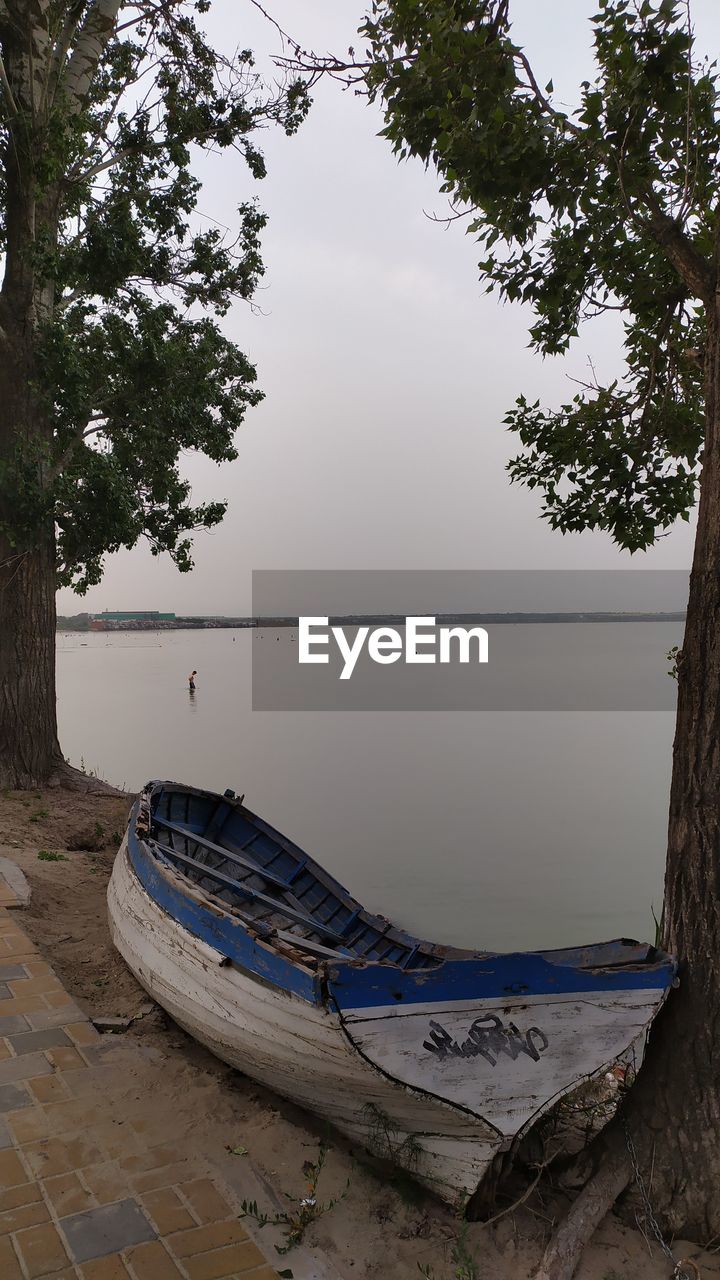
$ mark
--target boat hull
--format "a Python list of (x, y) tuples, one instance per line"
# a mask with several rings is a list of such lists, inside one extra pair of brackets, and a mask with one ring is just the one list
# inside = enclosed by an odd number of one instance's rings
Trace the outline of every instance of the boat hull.
[(365, 1060), (345, 1032), (340, 1015), (245, 973), (167, 914), (141, 885), (128, 856), (126, 840), (117, 856), (108, 891), (109, 921), (114, 944), (144, 989), (187, 1031), (222, 1060), (308, 1110), (324, 1118), (371, 1153), (406, 1168), (418, 1181), (453, 1205), (461, 1203), (476, 1190), (496, 1153), (508, 1145), (508, 1139), (481, 1119), (391, 1078)]
[(109, 914), (114, 943), (146, 990), (186, 1029), (220, 1058), (326, 1120), (368, 1150), (408, 1169), (417, 1180), (452, 1204), (471, 1198), (496, 1157), (506, 1150), (555, 1102), (620, 1059), (640, 1065), (648, 1028), (675, 976), (674, 961), (652, 947), (623, 939), (558, 951), (500, 954), (462, 951), (416, 938), (368, 911), (304, 852), (233, 797), (159, 781), (151, 783), (135, 803), (108, 888)]

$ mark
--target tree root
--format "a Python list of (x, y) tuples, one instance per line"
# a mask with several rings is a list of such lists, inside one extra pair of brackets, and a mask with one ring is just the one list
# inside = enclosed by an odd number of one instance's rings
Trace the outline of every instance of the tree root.
[(52, 788), (57, 788), (90, 795), (105, 795), (125, 798), (129, 794), (94, 776), (88, 775), (70, 765), (64, 761), (60, 761), (55, 767), (47, 785)]
[(630, 1181), (632, 1174), (630, 1159), (621, 1135), (617, 1132), (604, 1138), (603, 1144), (604, 1150), (594, 1173), (577, 1197), (547, 1246), (538, 1270), (534, 1273), (533, 1280), (572, 1280), (583, 1250), (602, 1220)]

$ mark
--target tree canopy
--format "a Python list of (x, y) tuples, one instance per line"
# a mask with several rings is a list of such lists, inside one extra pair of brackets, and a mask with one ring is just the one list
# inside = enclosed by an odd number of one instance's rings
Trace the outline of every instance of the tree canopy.
[(712, 303), (720, 138), (716, 68), (696, 61), (687, 5), (674, 0), (601, 0), (591, 21), (597, 76), (578, 85), (577, 108), (568, 112), (555, 104), (553, 83), (540, 86), (527, 53), (513, 36), (510, 0), (375, 0), (361, 32), (368, 44), (347, 70), (362, 73), (371, 96), (385, 105), (385, 135), (399, 156), (416, 156), (436, 167), (454, 207), (475, 211), (469, 227), (482, 245), (481, 275), (504, 300), (529, 302), (536, 315), (530, 331), (532, 346), (546, 356), (565, 352), (585, 321), (614, 309), (623, 318), (626, 365), (622, 376), (604, 385), (592, 375), (565, 404), (551, 410), (520, 396), (506, 421), (524, 446), (509, 468), (513, 479), (543, 492), (543, 515), (560, 531), (602, 528), (631, 551), (647, 547), (680, 516), (686, 519), (695, 499), (703, 439), (703, 360), (706, 304)]
[(213, 48), (201, 25), (210, 0), (0, 0), (2, 57), (4, 188), (0, 195), (5, 272), (0, 301), (0, 330), (18, 317), (28, 273), (33, 275), (31, 322), (37, 339), (31, 391), (36, 407), (0, 450), (0, 530), (11, 546), (25, 545), (50, 518), (56, 527), (59, 581), (82, 591), (99, 580), (104, 554), (147, 537), (154, 552), (169, 551), (182, 570), (191, 566), (189, 530), (218, 523), (226, 507), (219, 501), (196, 506), (180, 465), (183, 450), (199, 450), (218, 463), (235, 457), (234, 434), (248, 408), (261, 398), (250, 361), (224, 334), (220, 322), (235, 298), (250, 299), (263, 271), (259, 238), (266, 219), (253, 200), (241, 200), (232, 233), (199, 212), (198, 150), (235, 150), (253, 180), (266, 172), (257, 131), (274, 124), (292, 134), (309, 106), (306, 89), (296, 77), (269, 87), (262, 82), (249, 49), (227, 54)]

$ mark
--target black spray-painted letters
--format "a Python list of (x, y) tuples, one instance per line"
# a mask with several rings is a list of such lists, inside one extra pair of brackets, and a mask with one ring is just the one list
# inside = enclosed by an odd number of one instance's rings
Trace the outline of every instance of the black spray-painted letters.
[(461, 1043), (453, 1039), (444, 1027), (436, 1021), (430, 1020), (429, 1038), (422, 1046), (442, 1060), (452, 1057), (469, 1058), (481, 1055), (490, 1065), (495, 1066), (500, 1056), (504, 1054), (514, 1060), (522, 1053), (539, 1062), (540, 1055), (548, 1048), (548, 1039), (540, 1029), (532, 1027), (524, 1034), (511, 1022), (505, 1026), (498, 1015), (488, 1014), (472, 1023), (466, 1039)]

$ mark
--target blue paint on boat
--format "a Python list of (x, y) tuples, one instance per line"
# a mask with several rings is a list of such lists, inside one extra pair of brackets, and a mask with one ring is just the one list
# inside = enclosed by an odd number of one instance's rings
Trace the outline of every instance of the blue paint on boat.
[(132, 822), (128, 837), (128, 853), (134, 870), (144, 889), (163, 911), (191, 934), (218, 952), (220, 956), (261, 981), (288, 992), (312, 1004), (322, 1004), (318, 978), (254, 939), (242, 922), (225, 913), (220, 914), (205, 907), (190, 895), (170, 877), (160, 861), (153, 856), (147, 844), (135, 836)]
[(309, 855), (234, 798), (168, 782), (152, 782), (133, 808), (128, 831), (128, 850), (134, 871), (144, 888), (167, 915), (226, 959), (259, 980), (316, 1005), (328, 1001), (340, 1011), (397, 1005), (444, 1004), (466, 1000), (571, 995), (586, 993), (668, 989), (676, 975), (674, 960), (652, 946), (625, 939), (578, 948), (502, 955), (456, 949), (421, 940), (368, 912)]
[(477, 959), (446, 960), (439, 969), (419, 974), (410, 972), (394, 974), (381, 964), (360, 968), (347, 964), (331, 967), (329, 978), (334, 1001), (340, 1009), (357, 1009), (380, 1006), (459, 1002), (479, 998), (516, 1000), (520, 997), (579, 995), (600, 992), (665, 989), (672, 984), (675, 966), (667, 958), (651, 963), (632, 967), (583, 969), (569, 966), (563, 962), (553, 963), (548, 957), (553, 953), (513, 953)]

